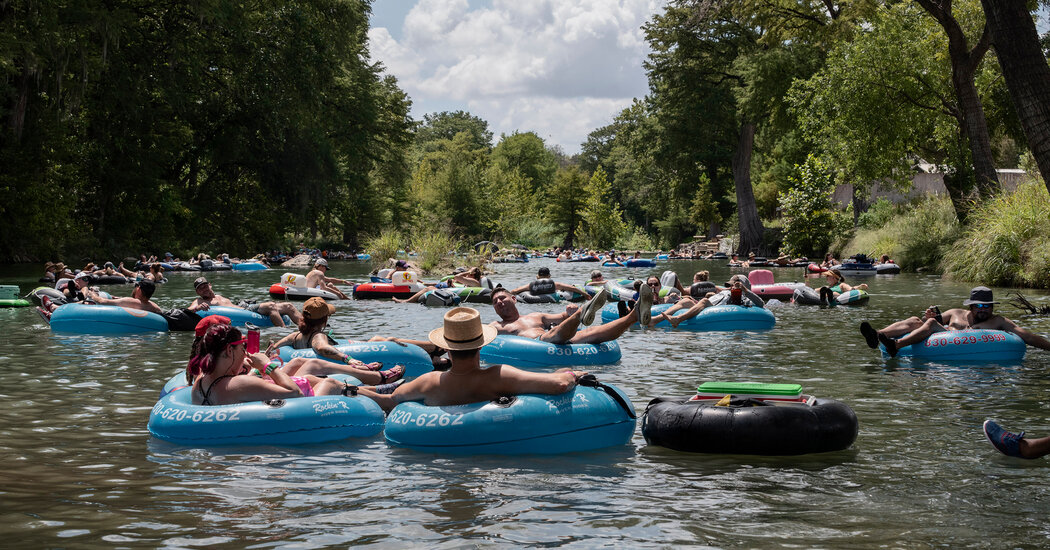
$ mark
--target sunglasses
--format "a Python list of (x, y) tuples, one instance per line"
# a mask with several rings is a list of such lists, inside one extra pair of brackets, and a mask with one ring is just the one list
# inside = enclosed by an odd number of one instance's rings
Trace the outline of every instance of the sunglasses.
[(246, 348), (247, 340), (247, 338), (243, 338), (232, 342), (226, 345), (225, 349), (236, 346), (240, 345)]
[(660, 285), (660, 283), (656, 282), (652, 283), (647, 283), (648, 286), (655, 287), (659, 287)]
[(993, 307), (993, 304), (973, 304), (970, 306), (979, 309), (989, 309)]

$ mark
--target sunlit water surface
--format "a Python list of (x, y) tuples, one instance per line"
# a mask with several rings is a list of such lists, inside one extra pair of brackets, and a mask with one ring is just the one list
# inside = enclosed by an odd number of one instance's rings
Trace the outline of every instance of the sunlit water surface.
[[(623, 361), (594, 369), (601, 380), (624, 388), (639, 413), (656, 396), (685, 396), (704, 380), (798, 382), (807, 393), (848, 402), (860, 419), (860, 432), (854, 447), (841, 452), (795, 457), (755, 457), (688, 454), (647, 446), (639, 428), (629, 446), (560, 456), (448, 457), (391, 448), (381, 436), (306, 447), (184, 448), (150, 438), (145, 425), (162, 384), (185, 365), (192, 334), (176, 333), (119, 338), (52, 334), (32, 309), (0, 310), (0, 374), (4, 380), (0, 413), (0, 526), (6, 547), (184, 547), (357, 546), (450, 548), (467, 546), (666, 547), (670, 546), (835, 548), (1024, 547), (1049, 546), (1047, 462), (1008, 460), (987, 444), (979, 427), (987, 417), (1040, 434), (1050, 433), (1050, 353), (1032, 349), (1022, 364), (955, 365), (888, 360), (866, 347), (856, 327), (864, 319), (878, 326), (922, 311), (927, 306), (958, 307), (971, 285), (945, 282), (937, 276), (907, 274), (869, 279), (872, 297), (868, 306), (825, 309), (774, 304), (777, 328), (764, 333), (698, 333), (634, 329), (622, 337)], [(376, 301), (339, 302), (332, 325), (338, 336), (359, 338), (382, 334), (424, 339), (446, 310)], [(544, 260), (495, 266), (493, 279), (508, 286), (526, 283), (540, 266), (550, 266), (557, 280), (582, 283), (595, 264), (565, 264)], [(283, 270), (210, 274), (216, 291), (229, 297), (262, 299)], [(642, 275), (671, 268), (688, 282), (694, 270), (711, 269), (714, 281), (725, 281), (730, 269), (713, 262), (664, 262), (655, 270), (605, 268), (608, 276)], [(194, 275), (174, 273), (154, 298), (165, 308), (190, 303)], [(20, 284), (24, 293), (36, 286), (37, 266), (0, 267), (0, 284)], [(1025, 315), (1005, 303), (1000, 310), (1039, 333), (1050, 332), (1050, 319)], [(333, 276), (365, 281), (365, 264), (333, 262)], [(779, 269), (778, 280), (801, 280), (801, 269)], [(522, 311), (557, 311), (564, 305), (521, 305)], [(490, 306), (478, 305), (485, 322), (496, 319)], [(1045, 301), (1044, 292), (1024, 291), (1029, 298)], [(285, 331), (268, 328), (262, 341)], [(109, 287), (119, 295), (131, 288)]]

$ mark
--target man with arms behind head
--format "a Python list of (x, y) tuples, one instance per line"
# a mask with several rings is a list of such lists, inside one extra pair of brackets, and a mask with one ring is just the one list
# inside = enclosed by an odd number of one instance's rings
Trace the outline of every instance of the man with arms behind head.
[(451, 368), (445, 372), (430, 372), (402, 385), (388, 395), (378, 394), (366, 388), (360, 388), (360, 393), (374, 399), (384, 410), (389, 411), (399, 403), (407, 401), (421, 401), (429, 406), (458, 405), (493, 400), (503, 396), (530, 393), (555, 395), (570, 391), (585, 372), (565, 369), (552, 373), (540, 373), (525, 371), (506, 365), (497, 365), (482, 369), (480, 365), (480, 349), (496, 337), (495, 327), (482, 325), (479, 312), (471, 308), (459, 307), (451, 310), (444, 315), (443, 327), (431, 331), (429, 339), (435, 346), (449, 350)]

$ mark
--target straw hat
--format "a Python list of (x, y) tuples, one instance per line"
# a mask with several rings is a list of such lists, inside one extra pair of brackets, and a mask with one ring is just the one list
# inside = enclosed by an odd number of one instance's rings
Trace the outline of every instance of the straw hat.
[(443, 327), (435, 329), (429, 333), (429, 341), (442, 348), (452, 350), (469, 350), (478, 349), (490, 342), (495, 338), (497, 331), (495, 327), (482, 324), (478, 311), (465, 307), (459, 307), (451, 310), (445, 314)]

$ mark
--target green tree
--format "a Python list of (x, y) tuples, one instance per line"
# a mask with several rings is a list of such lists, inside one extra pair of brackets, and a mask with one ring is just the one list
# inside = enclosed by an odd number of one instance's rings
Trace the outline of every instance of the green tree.
[(562, 236), (562, 246), (568, 248), (573, 246), (576, 240), (587, 198), (584, 188), (586, 183), (584, 174), (576, 166), (556, 172), (554, 183), (547, 192), (546, 213), (548, 221), (554, 226), (556, 232)]
[(447, 111), (429, 114), (425, 114), (422, 122), (415, 132), (415, 143), (424, 153), (430, 151), (430, 144), (454, 138), (459, 133), (464, 132), (468, 134), (471, 148), (477, 150), (489, 150), (492, 146), (493, 133), (489, 130), (487, 121), (461, 110), (451, 112)]
[(582, 217), (588, 243), (600, 249), (606, 249), (614, 245), (622, 236), (626, 230), (621, 211), (616, 204), (611, 201), (611, 186), (603, 169), (599, 166), (592, 175), (584, 190), (587, 197), (586, 204), (582, 212)]
[(791, 188), (781, 196), (780, 204), (783, 211), (785, 252), (790, 255), (818, 256), (826, 252), (842, 228), (841, 214), (837, 212), (832, 201), (835, 185), (833, 176), (827, 166), (815, 157), (811, 155), (802, 166), (796, 166), (796, 172), (791, 181)]
[[(824, 158), (833, 159), (845, 178), (859, 191), (876, 181), (895, 181), (901, 188), (910, 185), (911, 164), (920, 158), (942, 166), (946, 174), (945, 185), (961, 220), (972, 204), (972, 196), (976, 191), (973, 170), (952, 87), (950, 65), (928, 52), (947, 51), (944, 36), (916, 5), (904, 3), (880, 9), (873, 13), (865, 30), (856, 34), (853, 41), (840, 44), (833, 49), (824, 68), (806, 81), (797, 81), (789, 94), (789, 102), (795, 107), (803, 134), (815, 144)], [(980, 89), (994, 89), (999, 78), (986, 62), (977, 75)]]
[(547, 148), (543, 140), (533, 132), (515, 132), (510, 135), (502, 135), (500, 140), (492, 152), (492, 162), (499, 162), (511, 170), (516, 170), (529, 181), (534, 193), (551, 185), (554, 175), (558, 168), (557, 155)]
[(721, 221), (721, 217), (718, 211), (717, 206), (712, 197), (710, 186), (710, 180), (706, 174), (702, 174), (691, 204), (690, 212), (690, 219), (697, 227), (705, 229), (717, 224)]

